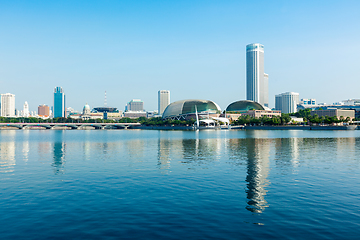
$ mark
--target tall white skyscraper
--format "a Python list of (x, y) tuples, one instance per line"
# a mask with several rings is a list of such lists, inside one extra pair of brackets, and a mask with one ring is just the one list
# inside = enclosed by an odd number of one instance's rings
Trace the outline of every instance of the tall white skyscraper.
[(29, 117), (30, 115), (28, 102), (26, 100), (23, 107), (23, 117)]
[(15, 117), (15, 95), (13, 94), (7, 93), (5, 94), (1, 94), (1, 116), (6, 117)]
[(263, 105), (268, 107), (268, 74), (264, 74), (264, 46), (258, 43), (253, 44), (246, 45), (246, 89), (247, 87), (246, 96), (247, 100), (255, 101)]
[(263, 94), (262, 92), (263, 100), (264, 104), (263, 105), (267, 107), (269, 107), (268, 100), (269, 99), (268, 96), (268, 81), (269, 75), (265, 73), (264, 74), (264, 82), (263, 87), (264, 85), (263, 90)]
[(279, 94), (275, 96), (275, 108), (276, 110), (280, 110), (283, 113), (292, 113), (297, 112), (297, 106), (299, 103), (299, 93), (291, 92), (284, 92), (286, 93)]
[(158, 93), (158, 114), (161, 115), (162, 115), (167, 106), (170, 104), (170, 91), (168, 90), (159, 90)]

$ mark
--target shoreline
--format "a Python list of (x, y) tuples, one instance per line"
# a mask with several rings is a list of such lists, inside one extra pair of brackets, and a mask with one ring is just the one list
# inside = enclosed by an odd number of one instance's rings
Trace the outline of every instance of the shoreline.
[[(296, 125), (292, 126), (233, 126), (229, 129), (205, 129), (208, 130), (360, 130), (360, 126), (355, 125), (341, 126), (301, 126)], [(193, 126), (133, 126), (126, 128), (129, 130), (173, 130), (192, 131), (194, 130)], [(73, 129), (70, 127), (57, 127), (50, 129), (43, 127), (32, 127), (21, 129), (11, 126), (7, 127), (3, 126), (5, 127), (0, 127), (0, 131), (3, 130), (99, 130), (89, 126), (77, 129)], [(115, 129), (117, 128), (105, 128), (101, 130), (125, 130), (125, 128)]]

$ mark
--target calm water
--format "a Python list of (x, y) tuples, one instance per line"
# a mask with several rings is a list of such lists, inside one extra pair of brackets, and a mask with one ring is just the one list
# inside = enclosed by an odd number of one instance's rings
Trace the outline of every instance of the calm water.
[(60, 131), (56, 130), (2, 130), (0, 136), (0, 239), (212, 239), (360, 239), (360, 131), (190, 131), (77, 130)]

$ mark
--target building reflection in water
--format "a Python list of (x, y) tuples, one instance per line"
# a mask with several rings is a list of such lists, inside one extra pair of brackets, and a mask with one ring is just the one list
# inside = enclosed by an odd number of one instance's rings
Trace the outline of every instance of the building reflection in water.
[(168, 139), (164, 139), (160, 138), (158, 140), (158, 165), (160, 169), (165, 170), (170, 169), (170, 149), (172, 148), (171, 143), (172, 142)]
[(245, 208), (250, 211), (260, 213), (268, 206), (265, 198), (266, 192), (266, 187), (268, 184), (267, 178), (269, 170), (269, 161), (270, 139), (263, 139), (251, 138), (246, 140), (247, 166), (247, 178), (246, 176), (247, 187), (246, 194), (247, 192), (248, 206)]
[(26, 162), (28, 161), (30, 146), (29, 147), (29, 142), (28, 140), (23, 142), (23, 146), (22, 150), (23, 156), (24, 161)]
[(15, 141), (10, 141), (12, 142), (2, 142), (0, 145), (0, 172), (2, 173), (13, 172), (16, 164), (15, 159)]
[(209, 162), (215, 161), (219, 159), (221, 154), (222, 140), (220, 139), (201, 139), (195, 138), (197, 139), (184, 139), (181, 141), (182, 145), (182, 156), (184, 163), (192, 163), (198, 165), (205, 164)]
[[(272, 143), (272, 139), (262, 138), (256, 138), (256, 136), (249, 136), (248, 138), (242, 139), (229, 139), (229, 145), (232, 156), (234, 154), (242, 160), (244, 160), (247, 167), (247, 175), (245, 180), (247, 183), (247, 187), (245, 191), (247, 199), (247, 204), (246, 209), (252, 212), (258, 213), (262, 213), (268, 205), (267, 201), (265, 200), (265, 196), (267, 192), (266, 188), (269, 183), (267, 179), (269, 172), (269, 166), (270, 148)], [(252, 135), (257, 133), (248, 133)]]
[(3, 135), (7, 138), (9, 138), (9, 141), (4, 142), (0, 142), (0, 173), (6, 173), (13, 172), (16, 164), (15, 157), (15, 139), (16, 131), (14, 130), (7, 130), (9, 131), (5, 131), (1, 134)]
[(299, 165), (300, 149), (300, 145), (304, 145), (305, 144), (309, 145), (309, 143), (312, 149), (316, 144), (314, 146), (313, 139), (308, 139), (311, 143), (308, 142), (308, 141), (301, 138), (278, 138), (274, 140), (275, 142), (275, 152), (276, 152), (274, 160), (277, 167), (288, 171), (293, 171), (294, 167), (298, 167)]
[(55, 136), (55, 138), (53, 148), (53, 161), (52, 165), (54, 168), (54, 173), (57, 174), (64, 173), (65, 155), (66, 144), (63, 140), (63, 137), (64, 131), (56, 131)]

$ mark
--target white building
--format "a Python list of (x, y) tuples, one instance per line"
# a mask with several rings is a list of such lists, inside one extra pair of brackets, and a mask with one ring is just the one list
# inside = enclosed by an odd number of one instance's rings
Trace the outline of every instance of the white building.
[(139, 99), (134, 99), (132, 100), (128, 103), (126, 107), (126, 111), (139, 111), (143, 112), (144, 110), (144, 102)]
[(291, 92), (284, 92), (286, 93), (279, 94), (275, 96), (275, 108), (276, 110), (280, 110), (283, 113), (292, 113), (297, 112), (297, 106), (299, 103), (299, 93)]
[(258, 43), (253, 44), (246, 45), (246, 92), (246, 96), (247, 100), (249, 100), (257, 102), (264, 106), (268, 107), (268, 74), (264, 74), (264, 46)]
[(170, 91), (166, 90), (159, 90), (158, 93), (158, 114), (161, 115), (162, 115), (165, 109), (170, 103)]
[(1, 94), (1, 116), (4, 117), (15, 117), (15, 95), (13, 94), (7, 93), (5, 94)]
[(264, 102), (263, 106), (268, 107), (269, 107), (268, 98), (269, 100), (268, 95), (268, 83), (269, 75), (265, 73), (264, 74), (264, 88), (262, 96), (263, 94), (263, 102)]
[(25, 117), (29, 117), (30, 115), (28, 102), (26, 100), (25, 102), (23, 108), (22, 116)]
[(300, 104), (305, 105), (316, 105), (316, 99), (301, 99), (300, 102)]

